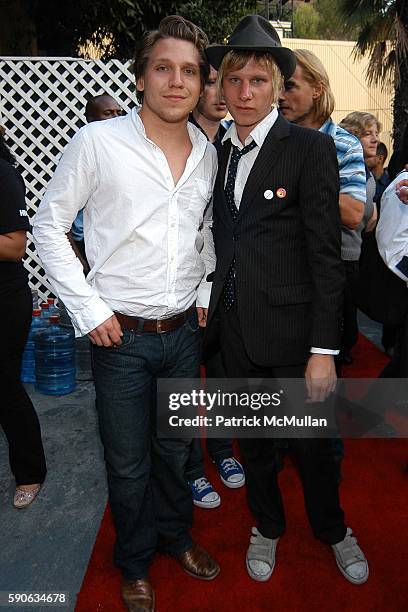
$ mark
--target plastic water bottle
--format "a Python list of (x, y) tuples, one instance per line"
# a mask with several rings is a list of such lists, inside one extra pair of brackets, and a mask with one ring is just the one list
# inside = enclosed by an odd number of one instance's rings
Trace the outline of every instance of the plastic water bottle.
[(36, 384), (35, 388), (40, 392), (47, 395), (64, 395), (73, 391), (76, 385), (75, 378), (75, 336), (74, 331), (68, 328), (62, 327), (58, 324), (59, 316), (50, 316), (49, 327), (35, 336), (35, 352)]
[(41, 310), (41, 317), (48, 325), (49, 321), (50, 314), (49, 311), (49, 306), (48, 302), (41, 302), (40, 306)]
[(53, 298), (47, 298), (47, 302), (49, 306), (48, 311), (49, 311), (49, 315), (47, 316), (53, 316), (55, 315), (60, 316), (60, 312), (58, 307), (55, 304), (55, 299)]
[(35, 381), (35, 343), (34, 345), (35, 335), (37, 334), (45, 329), (45, 323), (41, 316), (41, 309), (34, 309), (32, 315), (32, 320), (27, 340), (22, 359), (21, 376), (21, 382), (34, 383)]

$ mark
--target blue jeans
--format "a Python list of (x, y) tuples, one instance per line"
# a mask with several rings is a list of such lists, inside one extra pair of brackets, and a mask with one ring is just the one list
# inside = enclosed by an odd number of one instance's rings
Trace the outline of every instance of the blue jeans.
[(141, 333), (124, 330), (122, 345), (116, 348), (92, 346), (92, 352), (97, 408), (101, 438), (104, 446), (110, 502), (117, 537), (114, 553), (114, 561), (121, 570), (125, 579), (134, 580), (145, 577), (156, 549), (172, 555), (181, 554), (193, 546), (189, 531), (192, 525), (193, 509), (191, 493), (184, 477), (192, 439), (158, 439), (155, 434), (156, 390), (156, 378), (195, 378), (199, 376), (200, 353), (200, 334), (195, 311), (179, 329), (164, 333)]

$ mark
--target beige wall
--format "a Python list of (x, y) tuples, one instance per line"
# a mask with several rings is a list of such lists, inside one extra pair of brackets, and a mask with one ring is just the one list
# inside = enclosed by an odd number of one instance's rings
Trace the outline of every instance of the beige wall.
[(392, 128), (392, 96), (391, 91), (381, 91), (381, 87), (368, 87), (364, 73), (368, 62), (367, 58), (354, 61), (352, 54), (355, 42), (341, 41), (331, 41), (296, 39), (290, 39), (284, 38), (283, 45), (293, 49), (308, 49), (317, 55), (327, 70), (336, 103), (333, 119), (338, 122), (352, 111), (361, 111), (373, 113), (382, 124), (383, 128), (380, 138), (386, 145), (391, 156), (392, 148), (391, 132)]

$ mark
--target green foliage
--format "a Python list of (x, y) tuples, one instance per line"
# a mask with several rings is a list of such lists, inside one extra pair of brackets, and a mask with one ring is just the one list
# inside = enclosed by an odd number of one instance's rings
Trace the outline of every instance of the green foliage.
[(346, 23), (350, 26), (359, 28), (355, 52), (357, 56), (369, 55), (369, 63), (367, 72), (368, 82), (385, 86), (393, 85), (394, 89), (393, 111), (394, 115), (393, 131), (394, 145), (397, 150), (400, 145), (407, 124), (408, 102), (408, 2), (404, 0), (339, 0), (339, 4)]
[[(89, 40), (102, 50), (104, 59), (112, 58), (127, 59), (133, 55), (135, 44), (141, 37), (144, 31), (156, 28), (163, 17), (173, 14), (179, 14), (200, 25), (206, 32), (212, 42), (220, 42), (228, 35), (241, 17), (255, 9), (256, 0), (192, 0), (188, 1), (164, 0), (68, 0), (59, 3), (54, 0), (28, 0), (33, 18), (36, 25), (40, 49), (45, 50), (53, 49), (57, 55), (76, 55), (78, 46)], [(112, 41), (106, 46), (106, 38)]]
[(316, 0), (314, 6), (319, 16), (319, 33), (318, 38), (328, 40), (356, 40), (359, 30), (358, 25), (346, 24), (342, 13), (339, 7), (339, 0)]
[(379, 83), (386, 85), (393, 82), (394, 76), (398, 85), (400, 78), (400, 65), (408, 62), (408, 3), (404, 0), (339, 0), (339, 7), (347, 24), (352, 27), (359, 27), (359, 33), (354, 54), (362, 56), (367, 54), (369, 58), (369, 64), (367, 75), (369, 83)]
[(320, 22), (319, 15), (312, 5), (308, 4), (299, 5), (294, 12), (293, 19), (294, 36), (298, 38), (310, 39), (314, 39), (318, 38), (319, 20)]

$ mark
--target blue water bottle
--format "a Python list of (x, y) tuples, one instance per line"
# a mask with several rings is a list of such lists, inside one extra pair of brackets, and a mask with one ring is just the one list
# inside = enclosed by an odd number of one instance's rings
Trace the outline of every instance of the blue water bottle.
[(35, 348), (34, 341), (35, 335), (45, 329), (45, 322), (41, 317), (41, 309), (34, 309), (32, 315), (32, 320), (29, 332), (22, 359), (21, 375), (20, 377), (22, 382), (29, 383), (35, 383), (35, 353), (34, 355)]
[(41, 310), (41, 317), (46, 324), (48, 325), (49, 321), (50, 314), (49, 310), (49, 306), (48, 302), (41, 302), (40, 306)]
[(75, 378), (75, 335), (73, 329), (63, 328), (58, 324), (59, 317), (55, 315), (50, 317), (49, 322), (49, 326), (43, 331), (35, 336), (35, 353), (36, 383), (35, 388), (40, 392), (47, 395), (64, 395), (73, 391), (76, 385)]
[(49, 306), (48, 311), (49, 311), (49, 315), (47, 316), (52, 316), (56, 315), (60, 316), (60, 312), (59, 308), (55, 305), (55, 299), (53, 298), (47, 298), (47, 302)]

